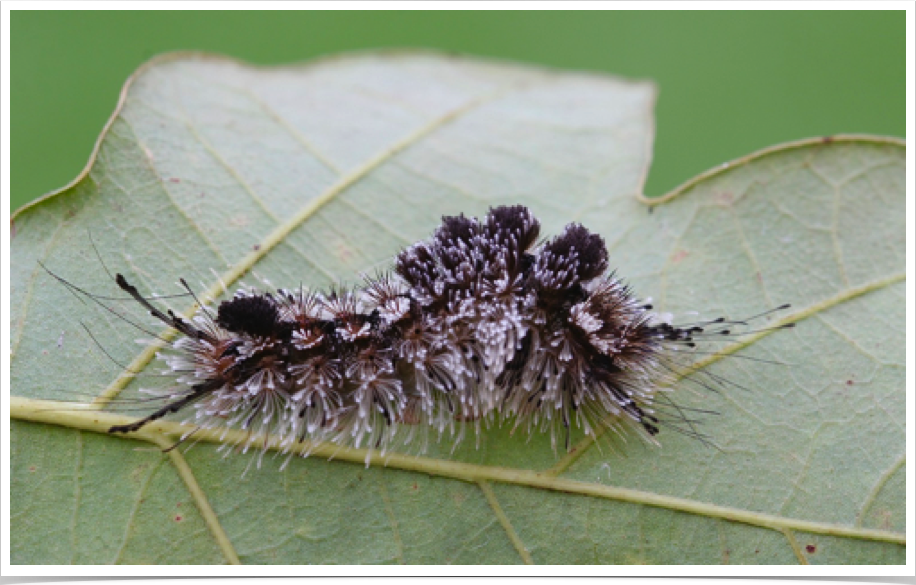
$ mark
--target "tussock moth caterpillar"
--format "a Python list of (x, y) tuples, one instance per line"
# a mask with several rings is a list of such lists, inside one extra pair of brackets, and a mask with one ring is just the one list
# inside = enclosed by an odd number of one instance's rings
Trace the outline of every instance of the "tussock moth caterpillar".
[[(317, 293), (304, 287), (271, 291), (243, 287), (215, 309), (200, 303), (190, 321), (156, 305), (161, 298), (146, 297), (120, 273), (114, 276), (117, 286), (158, 320), (178, 331), (178, 337), (162, 356), (177, 384), (158, 397), (164, 404), (133, 423), (110, 428), (111, 433), (131, 433), (168, 414), (189, 411), (188, 423), (203, 428), (226, 427), (247, 431), (243, 448), (265, 444), (267, 435), (277, 436), (285, 450), (305, 439), (383, 450), (413, 442), (423, 452), (430, 433), (439, 440), (461, 441), (467, 429), (503, 423), (533, 433), (550, 433), (553, 446), (569, 444), (570, 428), (580, 428), (586, 434), (634, 432), (650, 442), (664, 425), (703, 439), (680, 408), (673, 419), (658, 411), (658, 398), (674, 378), (677, 352), (692, 351), (700, 341), (754, 332), (733, 330), (751, 321), (714, 320), (675, 326), (641, 300), (611, 271), (605, 241), (580, 224), (568, 224), (561, 234), (539, 242), (540, 223), (524, 205), (493, 207), (484, 218), (445, 217), (431, 237), (398, 253), (393, 271), (366, 278), (361, 286)], [(57, 277), (75, 293), (101, 299)], [(751, 319), (789, 307), (785, 305)]]

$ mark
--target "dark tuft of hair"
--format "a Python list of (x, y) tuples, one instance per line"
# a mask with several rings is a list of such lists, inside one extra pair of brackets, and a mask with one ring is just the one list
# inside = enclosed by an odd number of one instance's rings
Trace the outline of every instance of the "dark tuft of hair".
[(522, 252), (528, 250), (536, 241), (540, 231), (540, 224), (527, 207), (521, 205), (493, 207), (491, 208), (486, 219), (486, 227), (488, 234), (495, 238), (505, 235), (515, 235), (517, 245)]
[(545, 250), (560, 258), (576, 258), (575, 267), (576, 275), (580, 281), (586, 282), (603, 275), (608, 268), (608, 254), (604, 240), (600, 235), (591, 233), (588, 229), (580, 224), (569, 224), (562, 235), (556, 237), (546, 244)]
[(275, 334), (278, 330), (279, 312), (274, 302), (266, 296), (257, 295), (251, 296), (237, 297), (231, 300), (222, 302), (218, 309), (217, 324), (228, 331), (258, 336), (267, 336)]
[(459, 241), (471, 246), (473, 238), (480, 232), (480, 225), (476, 219), (466, 217), (462, 214), (455, 216), (443, 216), (441, 225), (435, 232), (434, 237), (439, 245), (445, 247), (450, 247)]

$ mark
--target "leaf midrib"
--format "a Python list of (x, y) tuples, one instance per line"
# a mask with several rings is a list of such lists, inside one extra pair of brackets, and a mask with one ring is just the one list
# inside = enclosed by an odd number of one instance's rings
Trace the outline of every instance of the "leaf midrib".
[[(290, 451), (294, 453), (349, 462), (416, 472), (474, 483), (489, 481), (587, 496), (644, 505), (747, 524), (782, 532), (787, 530), (906, 545), (906, 534), (810, 521), (724, 506), (634, 489), (578, 481), (529, 470), (489, 466), (394, 453), (382, 454), (377, 451), (304, 441)], [(11, 418), (34, 422), (47, 423), (104, 434), (113, 426), (131, 422), (129, 417), (84, 408), (65, 412), (59, 411), (60, 402), (12, 397), (10, 407)], [(167, 421), (156, 421), (127, 438), (146, 441), (161, 446), (164, 437), (178, 437), (194, 431), (195, 440), (218, 444), (239, 442), (245, 434), (238, 430), (204, 429)], [(267, 439), (269, 449), (278, 450), (279, 438), (272, 436)]]

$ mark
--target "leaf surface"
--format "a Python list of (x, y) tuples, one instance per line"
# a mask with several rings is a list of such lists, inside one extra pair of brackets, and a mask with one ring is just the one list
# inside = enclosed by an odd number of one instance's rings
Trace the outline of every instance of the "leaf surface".
[[(904, 145), (892, 139), (853, 137), (785, 144), (704, 174), (663, 199), (648, 202), (641, 195), (652, 149), (654, 88), (648, 83), (425, 54), (390, 53), (338, 57), (296, 67), (261, 69), (213, 57), (170, 57), (153, 61), (132, 77), (86, 171), (65, 189), (17, 213), (12, 250), (11, 554), (13, 563), (854, 563), (905, 562)], [(751, 336), (725, 359), (707, 358), (701, 371), (733, 381), (716, 394), (684, 379), (670, 393), (675, 405), (718, 411), (700, 418), (715, 448), (664, 430), (660, 446), (582, 441), (571, 455), (554, 455), (546, 438), (492, 429), (453, 452), (436, 445), (423, 457), (396, 455), (365, 468), (361, 452), (339, 451), (335, 458), (295, 459), (281, 472), (284, 458), (233, 453), (223, 457), (209, 435), (191, 449), (161, 453), (181, 430), (175, 422), (152, 425), (135, 439), (102, 435), (113, 417), (141, 413), (120, 402), (141, 396), (138, 388), (166, 385), (150, 352), (133, 343), (141, 334), (113, 314), (80, 301), (42, 271), (37, 262), (94, 293), (120, 296), (95, 254), (145, 290), (174, 295), (180, 276), (213, 298), (251, 271), (276, 286), (325, 287), (383, 267), (400, 248), (428, 235), (444, 214), (482, 215), (491, 204), (522, 203), (534, 209), (548, 235), (577, 220), (605, 237), (617, 272), (660, 309), (681, 315), (745, 317), (790, 301), (796, 329)], [(110, 302), (114, 312), (129, 314), (153, 334), (160, 331), (131, 304)], [(89, 402), (100, 394), (114, 399), (103, 414), (59, 402)], [(143, 370), (140, 381), (119, 377), (127, 366)], [(81, 324), (91, 314), (90, 332), (112, 357), (105, 357)], [(167, 302), (183, 313), (191, 304), (179, 297)]]

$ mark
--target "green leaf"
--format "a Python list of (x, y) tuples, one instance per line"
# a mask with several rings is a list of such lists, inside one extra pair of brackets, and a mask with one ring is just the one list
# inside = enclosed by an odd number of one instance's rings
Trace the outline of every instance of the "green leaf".
[[(890, 138), (842, 137), (783, 145), (715, 169), (662, 199), (648, 201), (641, 194), (650, 159), (654, 88), (647, 83), (427, 54), (387, 53), (337, 57), (301, 66), (262, 69), (214, 57), (171, 56), (153, 61), (132, 76), (85, 172), (69, 186), (17, 213), (12, 243), (11, 558), (12, 563), (834, 563), (905, 563), (904, 143)], [(138, 415), (118, 402), (169, 379), (132, 380), (99, 350), (81, 321), (114, 359), (146, 376), (158, 374), (152, 351), (137, 350), (135, 329), (98, 307), (82, 302), (44, 273), (37, 262), (93, 293), (120, 296), (93, 250), (93, 241), (109, 270), (123, 272), (143, 290), (175, 294), (178, 277), (214, 298), (251, 270), (276, 285), (323, 287), (383, 266), (401, 247), (429, 234), (443, 214), (480, 214), (498, 203), (526, 203), (552, 234), (574, 220), (605, 236), (618, 274), (664, 311), (739, 318), (790, 302), (781, 319), (799, 321), (795, 329), (750, 336), (723, 359), (703, 356), (702, 371), (734, 382), (713, 393), (684, 378), (670, 395), (675, 404), (718, 411), (701, 419), (714, 448), (663, 429), (660, 446), (581, 441), (572, 454), (554, 454), (547, 440), (494, 429), (452, 453), (436, 445), (423, 458), (399, 453), (364, 466), (365, 451), (319, 448), (307, 459), (264, 456), (218, 452), (219, 433), (200, 433), (195, 447), (162, 453), (186, 427), (164, 420), (129, 438), (104, 435), (111, 422)], [(61, 402), (102, 396), (113, 399), (104, 412)], [(133, 304), (107, 303), (149, 325)], [(169, 305), (186, 312), (191, 304), (179, 297)]]

